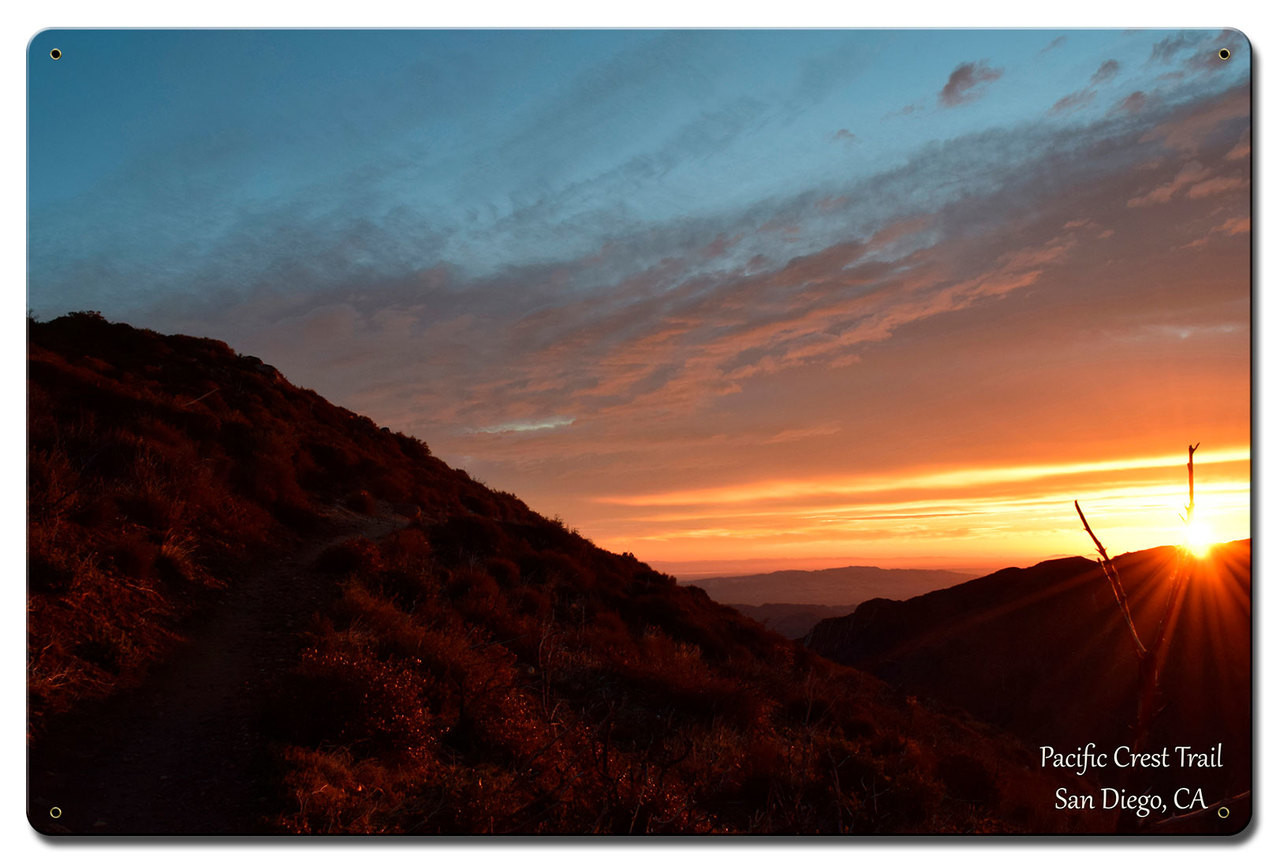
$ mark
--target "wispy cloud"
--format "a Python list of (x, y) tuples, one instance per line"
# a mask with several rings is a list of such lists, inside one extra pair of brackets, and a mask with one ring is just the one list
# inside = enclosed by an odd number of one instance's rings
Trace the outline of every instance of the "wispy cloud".
[(1066, 113), (1084, 107), (1092, 102), (1096, 94), (1093, 90), (1084, 90), (1071, 93), (1058, 100), (1050, 109), (1050, 113), (1055, 114)]
[(1097, 86), (1113, 79), (1119, 73), (1120, 65), (1115, 59), (1109, 59), (1102, 63), (1091, 77), (1090, 82), (1090, 86)]
[(1187, 191), (1187, 197), (1193, 199), (1207, 197), (1229, 191), (1244, 189), (1247, 183), (1241, 176), (1218, 176), (1192, 185)]
[[(1097, 87), (1106, 83), (1116, 77), (1121, 66), (1115, 59), (1110, 59), (1103, 62), (1090, 78), (1089, 85), (1082, 89), (1071, 93), (1059, 99), (1050, 109), (1050, 114), (1058, 114), (1065, 113), (1079, 109), (1092, 103), (1097, 95)], [(1140, 107), (1140, 103), (1134, 107)]]
[(1111, 113), (1120, 113), (1137, 114), (1146, 106), (1148, 99), (1147, 95), (1142, 91), (1134, 91), (1114, 105), (1111, 109)]
[(940, 106), (949, 108), (973, 101), (979, 97), (989, 84), (1002, 76), (1004, 70), (991, 67), (985, 59), (981, 61), (962, 63), (953, 70), (947, 82), (938, 93), (938, 102)]
[(1242, 216), (1228, 219), (1221, 224), (1214, 227), (1212, 232), (1220, 232), (1231, 236), (1249, 232), (1251, 229), (1251, 219), (1246, 216)]
[(1051, 51), (1064, 45), (1067, 40), (1067, 36), (1065, 34), (1054, 37), (1040, 52), (1041, 55), (1048, 53)]
[(1169, 36), (1154, 44), (1147, 64), (1175, 65), (1179, 67), (1179, 74), (1200, 74), (1221, 68), (1225, 62), (1219, 58), (1218, 53), (1221, 48), (1226, 48), (1236, 54), (1242, 47), (1240, 35), (1237, 31), (1225, 30), (1217, 32), (1194, 30), (1180, 32)]
[(1182, 53), (1203, 41), (1198, 35), (1189, 33), (1179, 33), (1167, 37), (1161, 40), (1154, 45), (1150, 53), (1149, 62), (1168, 64), (1179, 58)]
[(573, 424), (573, 418), (556, 416), (542, 419), (520, 420), (503, 423), (478, 429), (476, 433), (491, 434), (497, 434), (538, 431), (560, 428)]
[(1169, 202), (1181, 191), (1198, 183), (1206, 178), (1210, 173), (1209, 169), (1197, 161), (1193, 160), (1184, 164), (1170, 181), (1156, 187), (1144, 194), (1130, 199), (1126, 205), (1130, 207), (1142, 207)]

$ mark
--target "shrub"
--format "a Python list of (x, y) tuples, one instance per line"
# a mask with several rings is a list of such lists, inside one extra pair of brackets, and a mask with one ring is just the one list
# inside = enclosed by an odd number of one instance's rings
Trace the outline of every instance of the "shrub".
[(395, 532), (381, 542), (381, 555), (387, 564), (405, 568), (428, 563), (432, 556), (432, 548), (425, 533), (419, 527), (409, 527)]
[(511, 589), (520, 583), (520, 568), (513, 561), (502, 558), (491, 558), (486, 563), (486, 570), (490, 578), (503, 590)]
[(316, 567), (319, 571), (334, 575), (344, 576), (359, 572), (370, 572), (376, 569), (380, 561), (380, 554), (376, 545), (368, 539), (360, 538), (353, 538), (328, 547), (317, 558)]
[(155, 569), (161, 577), (185, 583), (198, 583), (208, 586), (220, 585), (218, 581), (206, 575), (198, 560), (198, 545), (195, 537), (185, 531), (169, 530), (165, 535), (159, 547), (155, 560)]

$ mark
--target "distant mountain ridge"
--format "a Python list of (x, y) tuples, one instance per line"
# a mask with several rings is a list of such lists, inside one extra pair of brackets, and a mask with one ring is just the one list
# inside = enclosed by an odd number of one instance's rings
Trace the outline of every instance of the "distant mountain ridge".
[(701, 588), (716, 601), (737, 605), (795, 604), (834, 606), (857, 605), (872, 598), (905, 599), (970, 580), (972, 576), (949, 570), (890, 568), (851, 565), (842, 567), (817, 570), (783, 570), (759, 574), (703, 579), (680, 579), (684, 583)]

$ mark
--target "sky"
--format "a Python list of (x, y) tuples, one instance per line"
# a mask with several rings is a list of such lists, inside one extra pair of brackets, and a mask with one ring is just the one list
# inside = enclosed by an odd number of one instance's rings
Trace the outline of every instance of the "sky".
[(219, 338), (278, 367), (291, 381), (425, 441), (437, 455), (616, 551), (630, 551), (675, 573), (711, 573), (808, 564), (1020, 565), (1092, 549), (1071, 505), (1076, 498), (1113, 553), (1180, 541), (1189, 443), (1196, 451), (1196, 516), (1221, 540), (1249, 535), (1250, 405), (1250, 45), (1234, 31), (43, 31), (29, 45), (28, 307), (40, 319), (83, 308), (140, 326)]

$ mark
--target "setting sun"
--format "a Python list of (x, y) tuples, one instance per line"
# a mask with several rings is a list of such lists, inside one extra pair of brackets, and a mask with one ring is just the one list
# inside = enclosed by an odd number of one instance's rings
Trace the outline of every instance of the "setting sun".
[(1215, 542), (1212, 532), (1207, 524), (1203, 521), (1195, 521), (1187, 525), (1183, 543), (1183, 547), (1194, 556), (1201, 557), (1206, 557)]

